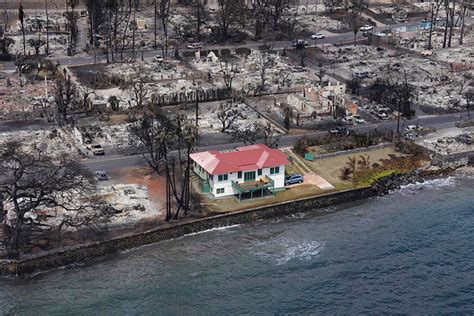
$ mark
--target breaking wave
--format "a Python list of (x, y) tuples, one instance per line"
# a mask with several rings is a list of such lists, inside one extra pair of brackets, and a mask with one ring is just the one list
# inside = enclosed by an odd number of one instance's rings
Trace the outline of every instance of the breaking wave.
[(453, 187), (457, 184), (456, 179), (455, 177), (446, 177), (448, 178), (443, 178), (428, 180), (424, 182), (419, 182), (402, 186), (400, 189), (400, 192), (403, 193), (413, 194), (421, 190), (430, 189), (438, 189), (442, 188)]
[(193, 233), (190, 233), (183, 236), (190, 236), (200, 234), (207, 233), (215, 231), (220, 231), (229, 229), (241, 226), (241, 224), (237, 224), (233, 225), (225, 226), (213, 228), (201, 231)]

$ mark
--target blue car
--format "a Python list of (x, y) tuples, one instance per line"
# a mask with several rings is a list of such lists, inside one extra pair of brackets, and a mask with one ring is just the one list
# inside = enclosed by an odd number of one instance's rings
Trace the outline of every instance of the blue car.
[(286, 187), (287, 186), (293, 184), (299, 183), (303, 183), (304, 179), (304, 178), (302, 175), (298, 174), (292, 174), (287, 176), (286, 175), (284, 183)]

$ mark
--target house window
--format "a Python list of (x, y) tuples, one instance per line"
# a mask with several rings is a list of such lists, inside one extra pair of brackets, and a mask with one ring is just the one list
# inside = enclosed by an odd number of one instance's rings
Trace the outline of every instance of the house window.
[(240, 170), (238, 173), (238, 177), (239, 179), (242, 178), (242, 173)]
[(213, 175), (211, 174), (209, 174), (209, 178), (212, 182), (213, 180)]
[(280, 168), (278, 167), (271, 167), (270, 170), (270, 174), (278, 174), (280, 172)]
[(217, 194), (223, 194), (225, 190), (225, 188), (219, 188), (216, 190)]
[(218, 181), (227, 181), (228, 179), (228, 174), (223, 174), (218, 176)]
[(261, 176), (262, 174), (262, 169), (258, 169), (258, 176)]

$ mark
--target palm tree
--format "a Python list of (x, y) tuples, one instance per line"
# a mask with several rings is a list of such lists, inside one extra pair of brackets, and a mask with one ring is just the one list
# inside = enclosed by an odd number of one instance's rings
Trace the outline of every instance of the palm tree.
[(26, 40), (25, 35), (24, 20), (25, 16), (22, 4), (20, 1), (19, 8), (19, 20), (21, 24), (21, 28), (23, 39), (23, 53), (26, 57)]
[(351, 169), (348, 167), (346, 166), (340, 169), (341, 172), (340, 177), (343, 180), (349, 180), (352, 173)]
[(355, 173), (357, 164), (357, 158), (354, 156), (350, 157), (348, 157), (348, 161), (346, 163), (348, 169), (349, 167), (350, 172), (353, 174)]
[(357, 163), (361, 168), (362, 170), (366, 170), (370, 168), (370, 155), (365, 156), (361, 155), (360, 154), (360, 159)]

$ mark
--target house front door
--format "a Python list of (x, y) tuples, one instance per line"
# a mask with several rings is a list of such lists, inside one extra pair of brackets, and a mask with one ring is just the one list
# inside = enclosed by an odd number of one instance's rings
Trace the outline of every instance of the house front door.
[(245, 172), (244, 175), (244, 182), (246, 182), (255, 181), (256, 177), (256, 172), (254, 171), (250, 172)]

